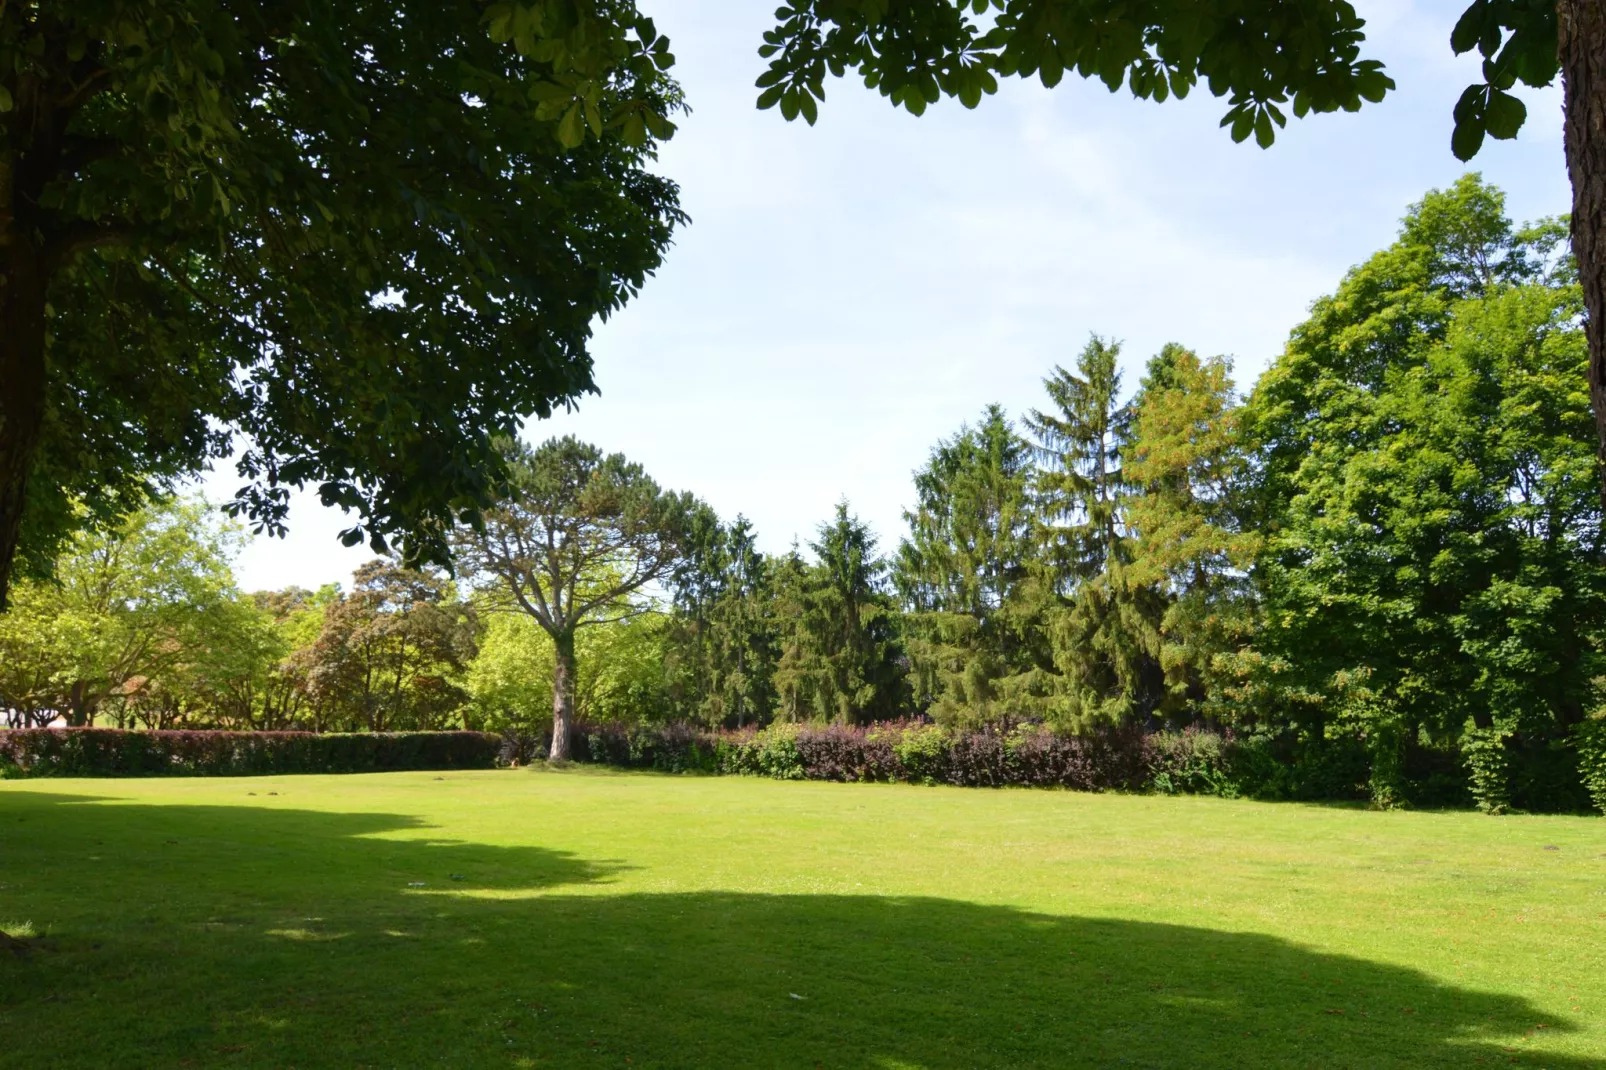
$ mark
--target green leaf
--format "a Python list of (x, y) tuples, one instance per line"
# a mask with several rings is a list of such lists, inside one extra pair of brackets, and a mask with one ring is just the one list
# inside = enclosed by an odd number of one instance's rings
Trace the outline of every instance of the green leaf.
[(757, 99), (757, 106), (761, 111), (774, 107), (780, 100), (785, 88), (779, 86), (774, 86), (761, 93)]
[(1460, 55), (1476, 47), (1482, 34), (1489, 11), (1489, 0), (1475, 0), (1463, 13), (1452, 31), (1450, 42), (1454, 53)]
[(5, 85), (0, 85), (0, 113), (6, 113), (12, 111), (14, 107), (14, 101), (10, 91)]
[(799, 101), (801, 113), (809, 126), (815, 125), (818, 116), (815, 98), (807, 90), (800, 93)]
[(1452, 151), (1456, 158), (1464, 162), (1473, 158), (1481, 148), (1485, 135), (1484, 125), (1481, 116), (1475, 120), (1457, 121), (1452, 136), (1451, 143)]
[(1492, 90), (1485, 113), (1487, 134), (1497, 139), (1506, 140), (1515, 138), (1526, 119), (1526, 108), (1522, 101), (1516, 97), (1500, 90)]
[(1255, 117), (1253, 125), (1256, 142), (1263, 149), (1271, 147), (1275, 138), (1275, 131), (1269, 115), (1266, 111), (1262, 110)]
[(557, 137), (560, 144), (566, 149), (573, 149), (581, 145), (584, 139), (584, 119), (580, 102), (576, 101), (570, 107), (559, 122)]

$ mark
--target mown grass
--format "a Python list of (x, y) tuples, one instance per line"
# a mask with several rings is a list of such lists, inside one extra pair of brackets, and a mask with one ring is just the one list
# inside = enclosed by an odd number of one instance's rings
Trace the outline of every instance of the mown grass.
[(1606, 1067), (1606, 820), (1368, 811), (1197, 799), (665, 777), (576, 770), (231, 779), (26, 781), (0, 783), (0, 919), (30, 919), (27, 953), (0, 956), (0, 1065), (20, 1067), (674, 1067), (1471, 1066)]

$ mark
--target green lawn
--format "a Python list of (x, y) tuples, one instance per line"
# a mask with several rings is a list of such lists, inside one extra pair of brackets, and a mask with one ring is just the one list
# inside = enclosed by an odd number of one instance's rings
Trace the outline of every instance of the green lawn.
[(664, 777), (574, 770), (232, 779), (10, 781), (0, 784), (0, 927), (29, 922), (40, 934), (27, 956), (0, 955), (0, 1065), (20, 1067), (483, 1067), (1468, 1066), (1606, 1067), (1606, 820), (1412, 813), (1196, 799)]

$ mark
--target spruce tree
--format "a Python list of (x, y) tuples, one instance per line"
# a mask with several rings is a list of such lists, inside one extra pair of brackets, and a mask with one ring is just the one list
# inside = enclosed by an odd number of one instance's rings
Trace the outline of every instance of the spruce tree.
[(1145, 715), (1157, 707), (1163, 688), (1157, 657), (1159, 615), (1152, 591), (1134, 584), (1129, 574), (1131, 542), (1123, 510), (1129, 487), (1121, 466), (1122, 447), (1129, 433), (1131, 409), (1120, 401), (1119, 345), (1094, 336), (1079, 355), (1075, 373), (1058, 366), (1044, 382), (1054, 411), (1033, 410), (1027, 420), (1043, 467), (1037, 483), (1049, 643), (1058, 677), (1049, 708), (1055, 719), (1079, 727)]
[(1032, 712), (1047, 651), (1038, 659), (1038, 603), (1026, 595), (1038, 548), (1031, 497), (1032, 451), (997, 405), (989, 405), (975, 427), (967, 425), (935, 447), (926, 466), (915, 474), (916, 508), (903, 514), (910, 529), (893, 563), (892, 580), (903, 602), (915, 702), (942, 721), (987, 722), (1005, 715)]

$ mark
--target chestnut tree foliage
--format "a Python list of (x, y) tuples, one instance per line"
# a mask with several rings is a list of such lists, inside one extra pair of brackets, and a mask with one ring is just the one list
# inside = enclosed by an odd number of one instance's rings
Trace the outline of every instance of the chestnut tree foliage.
[(410, 558), (445, 559), (444, 529), (493, 498), (505, 475), (493, 438), (593, 387), (587, 345), (594, 321), (620, 307), (658, 264), (680, 215), (675, 187), (647, 169), (679, 103), (667, 43), (628, 0), (382, 0), (33, 0), (0, 5), (0, 608), (16, 562), (42, 573), (72, 530), (122, 515), (173, 480), (237, 450), (242, 484), (229, 508), (270, 533), (284, 528), (289, 490), (306, 486), (359, 516), (344, 538), (382, 548), (397, 535)]

